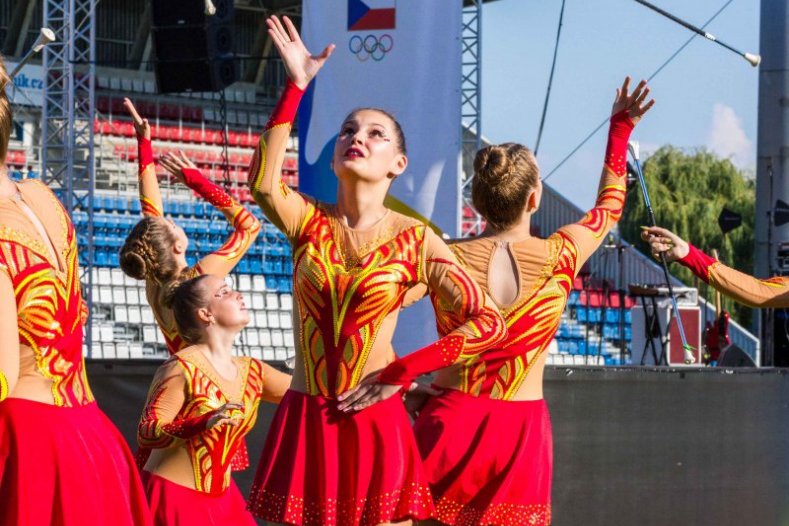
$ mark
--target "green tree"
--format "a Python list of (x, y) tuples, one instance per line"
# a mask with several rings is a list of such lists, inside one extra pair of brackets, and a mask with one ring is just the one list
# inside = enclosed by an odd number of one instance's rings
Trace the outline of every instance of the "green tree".
[[(718, 250), (721, 262), (748, 273), (753, 271), (754, 246), (755, 182), (747, 177), (727, 159), (722, 159), (703, 149), (690, 153), (671, 146), (664, 146), (647, 159), (642, 167), (658, 225), (669, 229), (708, 253), (714, 248)], [(648, 247), (640, 238), (640, 225), (648, 225), (648, 217), (640, 189), (636, 183), (630, 188), (620, 229), (623, 238), (632, 243), (642, 252), (649, 255)], [(673, 264), (670, 269), (672, 274), (690, 286), (695, 286), (710, 301), (714, 300), (714, 292), (681, 265)], [(743, 219), (742, 226), (723, 236), (716, 220), (724, 207), (740, 214)], [(748, 328), (753, 310), (731, 301), (724, 301), (724, 305), (738, 322)]]

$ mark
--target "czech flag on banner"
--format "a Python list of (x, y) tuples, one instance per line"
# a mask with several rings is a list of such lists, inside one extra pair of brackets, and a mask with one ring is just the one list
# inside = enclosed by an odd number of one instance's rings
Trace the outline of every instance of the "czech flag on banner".
[(388, 30), (396, 28), (396, 0), (348, 0), (348, 31), (381, 30)]

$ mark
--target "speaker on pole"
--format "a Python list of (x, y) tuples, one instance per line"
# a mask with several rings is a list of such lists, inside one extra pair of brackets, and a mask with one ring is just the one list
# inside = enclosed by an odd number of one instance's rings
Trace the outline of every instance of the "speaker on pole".
[(234, 15), (233, 0), (216, 0), (212, 3), (215, 7), (214, 15), (207, 15), (204, 0), (152, 0), (152, 32), (156, 59), (154, 69), (159, 93), (194, 91), (220, 91), (238, 79), (238, 68), (233, 52), (233, 25)]
[(734, 344), (730, 344), (722, 349), (716, 366), (723, 367), (756, 367), (756, 365), (752, 358), (740, 348)]

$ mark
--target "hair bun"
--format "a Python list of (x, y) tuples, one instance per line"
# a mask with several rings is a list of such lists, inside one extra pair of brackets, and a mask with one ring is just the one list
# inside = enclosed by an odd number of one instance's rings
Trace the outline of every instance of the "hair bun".
[(511, 171), (511, 159), (507, 148), (499, 145), (494, 145), (481, 149), (477, 154), (474, 162), (475, 176), (481, 179), (486, 185), (495, 186), (505, 183)]
[(145, 279), (149, 269), (147, 267), (145, 259), (139, 252), (136, 247), (132, 247), (127, 244), (120, 250), (120, 266), (123, 272), (133, 278), (139, 280)]

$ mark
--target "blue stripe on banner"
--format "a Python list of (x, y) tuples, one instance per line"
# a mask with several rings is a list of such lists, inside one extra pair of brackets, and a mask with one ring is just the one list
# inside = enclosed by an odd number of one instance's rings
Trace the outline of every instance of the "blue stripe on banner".
[(331, 161), (333, 156), (334, 144), (338, 135), (332, 136), (322, 149), (320, 154), (314, 163), (310, 164), (306, 157), (306, 147), (312, 113), (315, 87), (319, 79), (315, 79), (308, 87), (302, 99), (298, 112), (299, 152), (299, 191), (320, 201), (334, 203), (336, 199), (338, 184), (337, 179), (331, 168)]
[(348, 30), (350, 31), (352, 27), (370, 11), (370, 7), (360, 0), (348, 0)]

